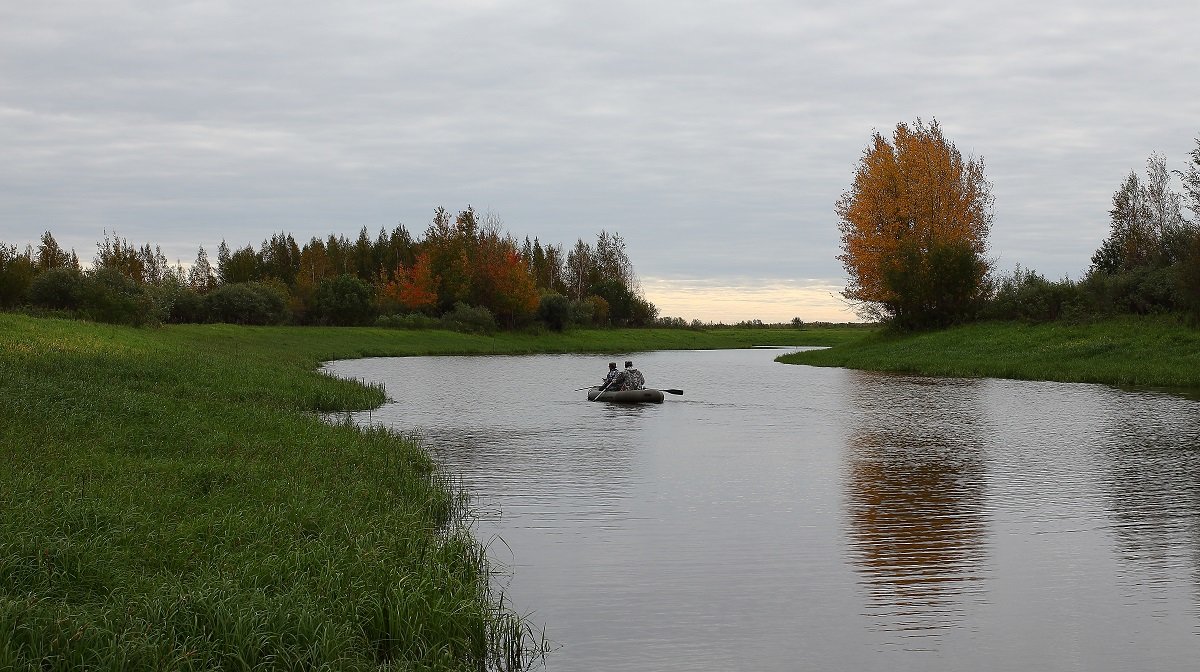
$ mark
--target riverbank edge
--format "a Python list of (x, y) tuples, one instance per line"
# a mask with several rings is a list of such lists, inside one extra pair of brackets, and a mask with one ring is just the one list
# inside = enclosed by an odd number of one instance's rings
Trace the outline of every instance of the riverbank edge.
[[(482, 661), (528, 655), (543, 644), (520, 616), (505, 611), (477, 540), (463, 537), (464, 500), (418, 442), (389, 432), (321, 422), (319, 413), (371, 409), (387, 401), (384, 389), (320, 374), (321, 362), (362, 357), (452, 354), (623, 353), (663, 349), (710, 349), (773, 345), (827, 345), (856, 337), (861, 329), (584, 330), (557, 334), (502, 333), (490, 336), (386, 329), (188, 325), (146, 329), (0, 313), (0, 482), (0, 627), (0, 669), (120, 669), (177, 660), (182, 668), (251, 664), (356, 669), (391, 663), (478, 668)], [(380, 548), (421, 549), (413, 558), (378, 553)], [(388, 587), (402, 584), (427, 588), (401, 594)], [(331, 603), (359, 602), (349, 611)], [(446, 576), (464, 577), (447, 589)]]
[(1104, 384), (1123, 388), (1160, 389), (1192, 395), (1200, 390), (1200, 330), (1169, 316), (1127, 316), (1080, 324), (993, 322), (971, 324), (934, 332), (901, 335), (876, 331), (825, 349), (784, 355), (775, 360), (787, 364), (842, 367), (873, 371), (938, 376), (977, 378), (982, 377)]

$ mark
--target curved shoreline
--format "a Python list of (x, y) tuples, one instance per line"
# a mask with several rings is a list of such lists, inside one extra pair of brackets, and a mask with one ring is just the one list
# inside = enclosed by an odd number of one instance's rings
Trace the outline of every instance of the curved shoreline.
[(484, 553), (460, 521), (466, 503), (422, 447), (387, 431), (324, 423), (317, 412), (369, 409), (385, 402), (384, 390), (318, 373), (321, 361), (387, 355), (565, 352), (634, 352), (646, 350), (745, 347), (765, 342), (827, 344), (858, 335), (835, 330), (629, 330), (487, 336), (364, 328), (243, 327), (227, 325), (192, 325), (145, 329), (0, 313), (0, 497), (0, 632), (0, 669), (159, 667), (172, 660), (197, 668), (252, 666), (373, 669), (384, 663), (480, 670), (489, 661), (523, 659), (538, 653), (538, 636), (494, 594)]
[(823, 350), (789, 354), (776, 359), (782, 363), (843, 367), (876, 371), (962, 377), (985, 377), (1107, 384), (1120, 387), (1159, 388), (1186, 394), (1200, 392), (1200, 331), (1169, 317), (1122, 317), (1084, 324), (979, 323), (933, 332), (903, 335), (876, 333)]

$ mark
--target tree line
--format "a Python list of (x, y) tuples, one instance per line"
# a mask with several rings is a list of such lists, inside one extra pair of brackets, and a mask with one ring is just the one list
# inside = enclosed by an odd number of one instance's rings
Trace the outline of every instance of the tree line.
[[(850, 279), (843, 295), (862, 315), (901, 330), (936, 328), (979, 319), (1046, 321), (1061, 319), (1083, 320), (1119, 314), (1174, 313), (1200, 323), (1200, 136), (1183, 169), (1170, 171), (1163, 155), (1150, 155), (1144, 177), (1132, 170), (1113, 194), (1108, 236), (1094, 254), (1082, 279), (1054, 281), (1019, 265), (1010, 274), (997, 274), (987, 254), (994, 200), (981, 158), (964, 158), (935, 121), (927, 124), (918, 119), (915, 124), (899, 123), (890, 138), (876, 132), (858, 163), (853, 183), (835, 205), (841, 237), (841, 259)], [(1183, 192), (1174, 189), (1172, 175), (1179, 177)], [(1185, 206), (1193, 212), (1191, 219), (1184, 215)]]
[(402, 224), (372, 237), (364, 226), (354, 240), (334, 234), (299, 245), (292, 235), (281, 231), (264, 240), (260, 246), (231, 247), (222, 240), (214, 261), (202, 245), (190, 267), (169, 263), (159, 246), (137, 245), (106, 231), (90, 266), (84, 268), (75, 252), (62, 249), (49, 231), (43, 234), (37, 247), (0, 243), (0, 307), (58, 311), (108, 322), (133, 323), (226, 322), (244, 324), (378, 325), (401, 327), (445, 327), (481, 331), (541, 324), (558, 331), (572, 325), (601, 326), (639, 326), (656, 322), (657, 310), (642, 294), (622, 237), (602, 230), (592, 244), (579, 238), (572, 248), (512, 237), (493, 213), (481, 215), (470, 207), (454, 215), (439, 207), (423, 234), (415, 239)]

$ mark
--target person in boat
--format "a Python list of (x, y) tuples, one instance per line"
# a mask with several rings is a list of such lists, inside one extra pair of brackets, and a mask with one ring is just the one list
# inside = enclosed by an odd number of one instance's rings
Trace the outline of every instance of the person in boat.
[(606, 391), (611, 390), (615, 391), (620, 389), (625, 380), (625, 372), (618, 370), (615, 362), (610, 362), (608, 372), (601, 384), (601, 389)]
[(644, 377), (639, 370), (633, 367), (632, 361), (625, 361), (624, 379), (621, 389), (626, 390), (639, 390), (644, 389), (644, 385), (645, 381)]

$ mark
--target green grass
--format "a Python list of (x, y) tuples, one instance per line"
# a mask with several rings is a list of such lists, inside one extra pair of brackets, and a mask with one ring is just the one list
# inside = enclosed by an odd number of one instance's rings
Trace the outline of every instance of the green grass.
[(525, 621), (501, 607), (481, 547), (467, 532), (468, 502), (420, 445), (387, 432), (322, 422), (317, 412), (369, 408), (384, 401), (383, 390), (315, 373), (319, 361), (366, 356), (463, 353), (622, 352), (670, 348), (719, 348), (769, 344), (831, 344), (858, 337), (857, 328), (577, 331), (566, 334), (473, 336), (449, 332), (210, 325), (141, 329), (0, 313), (0, 670), (429, 669), (517, 668), (542, 645)]
[(1098, 383), (1120, 386), (1169, 388), (1183, 390), (1200, 389), (1200, 331), (1169, 317), (1121, 317), (1089, 324), (1072, 325), (1061, 323), (1033, 325), (1014, 323), (979, 323), (936, 332), (902, 335), (875, 332), (826, 350), (797, 353), (779, 358), (779, 362), (944, 376), (983, 377)]

